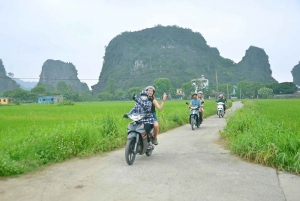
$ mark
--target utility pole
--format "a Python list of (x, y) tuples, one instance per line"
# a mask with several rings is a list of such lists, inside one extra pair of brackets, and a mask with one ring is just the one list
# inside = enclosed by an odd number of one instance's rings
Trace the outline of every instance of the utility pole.
[(241, 87), (240, 89), (240, 100), (241, 98)]
[(229, 99), (229, 95), (228, 84), (227, 85), (227, 99)]
[(217, 74), (217, 70), (215, 70), (216, 78), (216, 91), (218, 95), (218, 81)]

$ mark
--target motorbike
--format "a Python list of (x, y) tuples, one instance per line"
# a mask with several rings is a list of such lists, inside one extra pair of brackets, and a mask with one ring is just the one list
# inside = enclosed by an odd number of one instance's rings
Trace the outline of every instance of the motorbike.
[(127, 135), (127, 140), (125, 148), (125, 158), (128, 165), (132, 165), (134, 163), (136, 155), (139, 154), (141, 155), (146, 154), (147, 156), (151, 156), (154, 149), (154, 138), (153, 127), (152, 129), (149, 137), (152, 144), (152, 148), (151, 149), (147, 149), (149, 145), (146, 132), (144, 128), (144, 124), (140, 122), (139, 121), (145, 117), (144, 115), (135, 113), (133, 114), (127, 115), (127, 118), (131, 119), (133, 121), (128, 125), (127, 129), (128, 137)]
[(218, 102), (217, 105), (217, 116), (218, 114), (219, 118), (224, 117), (225, 113), (224, 108), (224, 103), (222, 102)]
[[(193, 131), (196, 127), (196, 125), (198, 129), (199, 128), (201, 123), (202, 123), (202, 115), (199, 111), (199, 107), (192, 107), (194, 106), (190, 107), (190, 124)], [(188, 105), (187, 101), (186, 104)]]

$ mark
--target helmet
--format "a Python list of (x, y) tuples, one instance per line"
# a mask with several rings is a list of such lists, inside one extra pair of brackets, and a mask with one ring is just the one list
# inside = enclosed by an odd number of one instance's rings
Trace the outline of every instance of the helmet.
[(196, 93), (195, 91), (192, 95), (193, 96), (198, 94)]
[(203, 92), (201, 91), (199, 91), (198, 94), (203, 94)]
[(221, 94), (220, 93), (219, 98), (223, 98), (223, 96), (225, 95)]
[(147, 89), (152, 89), (153, 91), (153, 95), (155, 92), (155, 88), (152, 86), (147, 86), (146, 89), (147, 92), (149, 90)]
[(144, 90), (140, 93), (140, 96), (148, 96), (148, 92)]
[(142, 100), (145, 101), (148, 99), (148, 92), (144, 90), (140, 93), (140, 95)]

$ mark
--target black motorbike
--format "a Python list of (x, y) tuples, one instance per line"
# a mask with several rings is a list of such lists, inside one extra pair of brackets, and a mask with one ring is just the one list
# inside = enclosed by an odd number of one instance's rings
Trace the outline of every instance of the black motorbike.
[(134, 121), (130, 123), (127, 128), (127, 133), (128, 133), (126, 145), (125, 150), (125, 158), (128, 165), (132, 165), (134, 161), (137, 154), (143, 155), (144, 153), (148, 156), (151, 156), (152, 152), (154, 149), (154, 138), (153, 129), (151, 130), (150, 135), (149, 137), (152, 144), (151, 148), (149, 150), (149, 144), (147, 140), (147, 136), (146, 132), (144, 128), (144, 124), (140, 123), (139, 121), (145, 117), (144, 115), (140, 114), (132, 114), (126, 116), (129, 118)]

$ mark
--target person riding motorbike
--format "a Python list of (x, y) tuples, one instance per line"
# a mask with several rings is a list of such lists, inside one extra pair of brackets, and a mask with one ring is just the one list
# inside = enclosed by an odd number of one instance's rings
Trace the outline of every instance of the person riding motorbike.
[(159, 130), (158, 118), (157, 117), (155, 109), (156, 108), (160, 110), (162, 110), (164, 107), (165, 102), (167, 98), (167, 94), (165, 92), (163, 95), (162, 102), (160, 106), (157, 100), (156, 100), (154, 96), (155, 92), (155, 88), (152, 86), (148, 86), (147, 85), (146, 90), (148, 93), (148, 98), (152, 103), (151, 111), (152, 111), (154, 119), (154, 144), (157, 145), (158, 145), (158, 141), (157, 138)]
[(150, 140), (150, 134), (152, 127), (153, 129), (154, 120), (151, 108), (152, 106), (152, 102), (148, 100), (148, 92), (144, 90), (140, 93), (140, 98), (137, 98), (134, 93), (132, 99), (137, 102), (136, 103), (130, 112), (127, 114), (124, 114), (125, 119), (126, 118), (128, 117), (128, 114), (134, 114), (132, 113), (144, 114), (145, 116), (145, 118), (141, 119), (140, 122), (144, 124), (144, 128), (146, 132), (147, 136), (147, 140), (149, 144), (148, 148), (146, 149), (150, 149), (152, 148), (152, 144)]
[(220, 94), (219, 97), (219, 99), (215, 102), (219, 103), (220, 102), (225, 103), (223, 104), (224, 112), (225, 113), (227, 106), (227, 101), (225, 97), (224, 98), (224, 94)]
[[(188, 105), (189, 109), (191, 107), (199, 107), (200, 109), (201, 101), (198, 97), (196, 92), (192, 94), (192, 98), (193, 98), (190, 102), (189, 107)], [(190, 119), (189, 120), (190, 122)]]
[(204, 101), (203, 92), (201, 91), (198, 92), (198, 97), (201, 101), (201, 106), (200, 104), (199, 112), (201, 112), (202, 116), (202, 122), (204, 118), (204, 107), (203, 109), (204, 105)]

